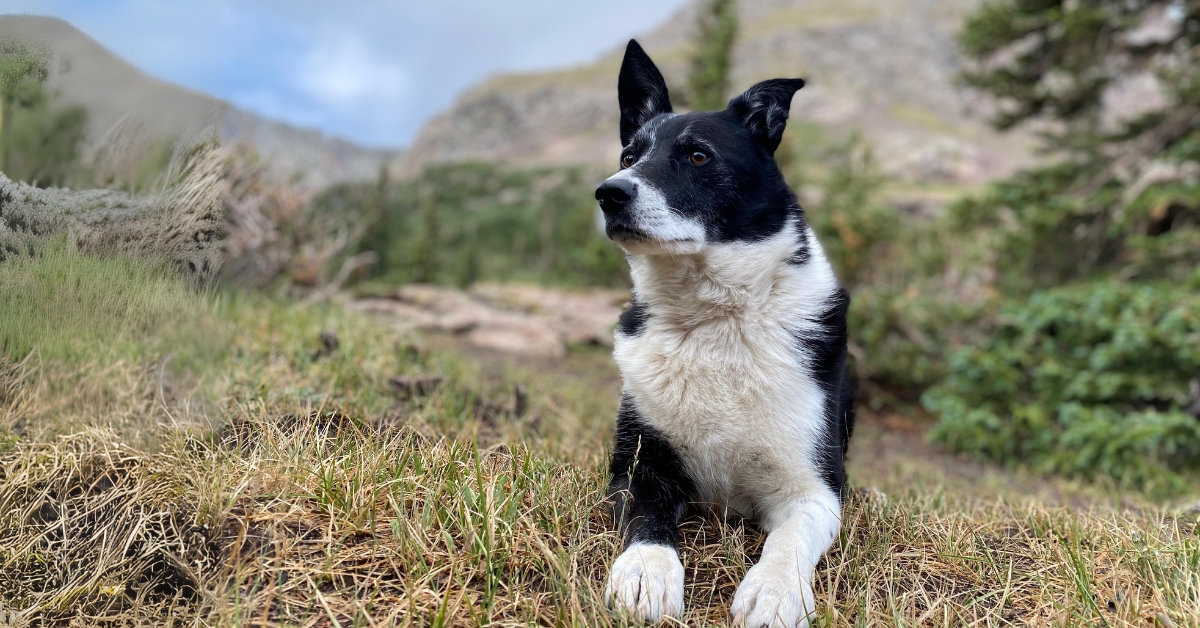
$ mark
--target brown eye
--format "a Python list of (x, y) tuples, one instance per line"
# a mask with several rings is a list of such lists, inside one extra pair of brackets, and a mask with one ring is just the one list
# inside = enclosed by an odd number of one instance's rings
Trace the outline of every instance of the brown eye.
[(702, 165), (707, 162), (709, 158), (707, 154), (700, 151), (695, 151), (690, 156), (690, 161), (692, 164), (697, 166)]
[(625, 154), (621, 159), (621, 166), (624, 168), (630, 168), (634, 163), (634, 157), (630, 154)]

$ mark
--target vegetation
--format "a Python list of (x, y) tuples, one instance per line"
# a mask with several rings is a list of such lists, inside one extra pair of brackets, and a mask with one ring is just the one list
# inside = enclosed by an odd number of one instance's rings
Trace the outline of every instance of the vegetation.
[[(1195, 6), (1153, 2), (1115, 5), (1016, 2), (990, 3), (968, 21), (962, 46), (978, 63), (965, 78), (1000, 99), (999, 128), (1038, 122), (1055, 159), (951, 205), (946, 213), (933, 219), (906, 219), (878, 202), (882, 183), (866, 146), (854, 139), (815, 159), (794, 147), (785, 153), (790, 179), (820, 184), (808, 217), (853, 295), (850, 342), (868, 404), (908, 411), (917, 399), (939, 419), (931, 434), (938, 444), (1000, 462), (1030, 465), (1042, 471), (1094, 477), (1100, 473), (1146, 489), (1174, 485), (1200, 471), (1200, 390), (1195, 389), (1195, 295), (1200, 282), (1200, 119), (1195, 110), (1197, 12)], [(1123, 119), (1104, 106), (1104, 91), (1141, 72), (1156, 77), (1166, 96), (1154, 108)], [(1137, 39), (1150, 22), (1159, 24), (1151, 41)]]
[(683, 104), (695, 110), (722, 110), (726, 105), (733, 48), (738, 32), (738, 8), (736, 0), (706, 0), (697, 7), (698, 14), (693, 39), (693, 50), (687, 79), (688, 83)]
[(140, 343), (149, 338), (160, 339), (166, 331), (182, 322), (180, 317), (190, 312), (197, 313), (206, 307), (206, 298), (181, 283), (165, 262), (112, 256), (96, 258), (85, 256), (70, 248), (65, 238), (60, 238), (35, 257), (15, 257), (0, 265), (0, 282), (5, 288), (0, 294), (0, 355), (17, 362), (36, 350), (41, 358), (74, 362), (84, 357), (92, 357), (102, 348), (109, 356), (134, 357), (146, 353), (136, 347), (127, 347), (126, 343)]
[[(0, 611), (28, 623), (265, 625), (322, 623), (403, 625), (530, 624), (624, 625), (606, 611), (600, 598), (607, 566), (621, 549), (600, 499), (616, 382), (582, 384), (559, 373), (565, 365), (488, 375), (451, 351), (430, 349), (424, 342), (329, 305), (303, 308), (248, 292), (195, 295), (201, 308), (171, 296), (153, 310), (208, 324), (208, 334), (166, 342), (172, 325), (127, 326), (120, 310), (99, 307), (92, 316), (98, 326), (142, 339), (143, 352), (110, 354), (103, 343), (82, 342), (68, 362), (37, 354), (0, 368), (0, 423), (20, 438), (0, 443)], [(858, 492), (848, 503), (841, 537), (818, 569), (819, 623), (834, 626), (886, 623), (1001, 623), (1142, 625), (1154, 621), (1186, 626), (1196, 614), (1199, 554), (1195, 514), (1168, 515), (1155, 509), (1087, 514), (1037, 503), (980, 501), (966, 493), (926, 493), (896, 468), (863, 460), (854, 477), (893, 493)], [(689, 625), (723, 623), (737, 583), (762, 547), (762, 535), (738, 519), (690, 518), (683, 527)], [(40, 259), (53, 267), (75, 267), (77, 294), (137, 294), (142, 262), (94, 258), (56, 249)], [(215, 339), (226, 347), (210, 360), (176, 371), (160, 368), (167, 354)], [(60, 277), (25, 264), (23, 289), (46, 295), (62, 284)], [(30, 437), (29, 427), (59, 422), (97, 426), (56, 439)], [(443, 377), (440, 387), (399, 389), (390, 380)], [(521, 413), (511, 393), (515, 376), (528, 384), (528, 408)], [(124, 445), (138, 429), (153, 432), (157, 447)], [(91, 300), (58, 304), (67, 319)], [(318, 339), (323, 330), (340, 338), (334, 350)], [(61, 393), (65, 381), (73, 382), (74, 402)], [(190, 284), (176, 278), (179, 295)]]
[(24, 181), (43, 187), (68, 184), (82, 177), (78, 155), (86, 124), (86, 112), (80, 107), (58, 107), (42, 85), (48, 76), (47, 54), (14, 40), (0, 41), (0, 170), (15, 180)]
[(1108, 281), (1036, 292), (1025, 301), (1006, 307), (988, 341), (953, 354), (947, 380), (926, 394), (926, 405), (942, 417), (932, 436), (955, 449), (977, 452), (998, 460), (1019, 461), (1050, 471), (1091, 476), (1106, 474), (1140, 483), (1160, 478), (1163, 470), (1196, 470), (1200, 465), (1200, 378), (1200, 298), (1194, 290)]
[[(1197, 322), (1195, 292), (1200, 283), (1200, 178), (1200, 5), (1194, 2), (1076, 3), (1010, 1), (987, 5), (969, 20), (962, 37), (964, 49), (980, 63), (965, 75), (968, 82), (997, 96), (1003, 104), (995, 122), (1000, 129), (1039, 120), (1048, 145), (1060, 159), (1047, 166), (1026, 172), (954, 207), (951, 219), (959, 230), (991, 246), (996, 289), (1006, 298), (993, 335), (985, 333), (951, 358), (951, 377), (926, 397), (927, 406), (942, 416), (934, 436), (949, 446), (1005, 461), (1023, 461), (1060, 472), (1090, 474), (1102, 472), (1141, 483), (1165, 469), (1200, 470), (1200, 390), (1195, 390)], [(1125, 118), (1105, 106), (1105, 94), (1133, 76), (1148, 76), (1160, 89), (1162, 101)]]
[[(416, 336), (325, 302), (344, 282), (469, 284), (487, 280), (623, 286), (626, 264), (595, 225), (594, 174), (582, 169), (515, 170), (481, 163), (434, 167), (411, 180), (340, 186), (315, 197), (269, 182), (251, 156), (200, 147), (175, 169), (176, 147), (163, 143), (129, 189), (149, 190), (161, 170), (176, 183), (140, 205), (138, 217), (85, 233), (50, 202), (5, 203), (0, 268), (0, 625), (468, 625), (623, 625), (600, 601), (606, 569), (621, 548), (600, 498), (620, 381), (608, 357), (577, 346), (559, 363), (521, 365), (459, 350), (452, 339)], [(967, 25), (962, 44), (976, 62), (966, 81), (1002, 99), (997, 125), (1040, 124), (1053, 160), (928, 217), (903, 214), (881, 201), (886, 182), (861, 138), (830, 141), (793, 123), (779, 156), (841, 278), (852, 290), (851, 347), (868, 411), (857, 431), (848, 465), (857, 490), (847, 502), (841, 535), (817, 570), (818, 625), (1193, 625), (1200, 614), (1200, 513), (1163, 504), (1194, 498), (1200, 462), (1200, 137), (1197, 99), (1200, 5), (1194, 2), (1089, 3), (1008, 0), (984, 5)], [(763, 536), (740, 519), (707, 514), (683, 525), (688, 625), (722, 624), (737, 584), (761, 549)], [(14, 116), (56, 116), (40, 86), (46, 69), (27, 48), (0, 47), (0, 157), (6, 174), (47, 159), (39, 184), (65, 179), (76, 154), (44, 147), (77, 145), (61, 127), (20, 124), (32, 135), (12, 134)], [(736, 13), (733, 2), (711, 1), (701, 11), (701, 41), (689, 94), (722, 104)], [(1155, 78), (1166, 96), (1131, 119), (1113, 119), (1104, 105), (1104, 91), (1141, 72)], [(228, 285), (198, 288), (197, 273), (217, 273), (220, 246)], [(929, 430), (920, 406), (938, 418)]]
[(857, 135), (840, 142), (823, 137), (819, 132), (799, 124), (790, 127), (781, 150), (787, 158), (780, 167), (803, 199), (809, 224), (817, 234), (842, 283), (851, 291), (852, 301), (849, 315), (850, 343), (864, 403), (877, 410), (885, 406), (911, 414), (923, 390), (940, 381), (946, 374), (946, 349), (972, 334), (991, 306), (991, 297), (972, 286), (986, 258), (986, 249), (975, 246), (974, 238), (966, 238), (948, 219), (907, 216), (881, 200), (887, 180), (880, 173), (870, 146)]
[(580, 169), (516, 171), (483, 164), (433, 166), (416, 180), (389, 185), (365, 186), (342, 186), (317, 199), (316, 205), (334, 211), (347, 207), (379, 207), (371, 212), (360, 250), (377, 252), (380, 258), (371, 270), (371, 280), (390, 283), (416, 281), (464, 286), (483, 280), (530, 280), (579, 285), (620, 285), (628, 280), (623, 256), (596, 226), (596, 206), (592, 194), (594, 177)]

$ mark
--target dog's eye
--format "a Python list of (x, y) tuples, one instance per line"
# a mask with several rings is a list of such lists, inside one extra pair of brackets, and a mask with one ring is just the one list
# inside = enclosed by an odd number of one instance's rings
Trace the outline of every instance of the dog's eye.
[(630, 154), (625, 154), (621, 159), (621, 166), (624, 168), (630, 168), (634, 163), (634, 157)]
[(692, 164), (697, 166), (702, 165), (708, 161), (709, 157), (706, 153), (700, 151), (696, 151), (690, 154), (690, 161)]

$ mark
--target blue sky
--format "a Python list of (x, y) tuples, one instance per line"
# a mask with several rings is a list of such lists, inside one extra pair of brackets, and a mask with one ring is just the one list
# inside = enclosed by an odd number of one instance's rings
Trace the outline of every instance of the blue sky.
[(406, 146), (429, 117), (450, 105), (458, 93), (495, 72), (543, 69), (584, 63), (663, 22), (686, 0), (492, 0), (363, 1), (313, 0), (207, 0), (200, 2), (169, 0), (0, 0), (0, 12), (51, 15), (66, 19), (123, 58), (153, 76), (211, 94), (262, 115), (338, 135), (369, 146)]

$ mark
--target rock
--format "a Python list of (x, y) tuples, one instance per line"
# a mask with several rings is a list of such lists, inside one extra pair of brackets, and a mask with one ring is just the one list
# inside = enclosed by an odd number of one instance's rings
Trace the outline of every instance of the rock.
[(414, 377), (397, 376), (389, 380), (389, 384), (396, 390), (400, 397), (406, 399), (416, 397), (423, 397), (432, 394), (440, 385), (444, 381), (444, 377), (440, 376)]
[(611, 346), (613, 327), (628, 296), (628, 292), (609, 290), (575, 292), (525, 285), (480, 285), (467, 292), (445, 287), (426, 285), (409, 285), (401, 288), (390, 299), (367, 298), (349, 302), (349, 309), (388, 317), (402, 329), (435, 331), (460, 335), (468, 344), (480, 348), (514, 354), (555, 358), (565, 357), (567, 345), (577, 343)]
[(335, 331), (331, 330), (324, 330), (318, 335), (323, 349), (326, 353), (332, 353), (338, 350), (340, 343), (339, 337)]
[(9, 256), (30, 256), (55, 239), (64, 236), (75, 243), (81, 251), (92, 253), (115, 253), (167, 260), (201, 283), (218, 277), (224, 259), (220, 237), (224, 230), (222, 192), (218, 181), (225, 155), (221, 150), (197, 151), (187, 164), (180, 183), (160, 194), (151, 196), (135, 196), (112, 190), (73, 190), (61, 188), (43, 189), (13, 181), (0, 173), (0, 263)]

